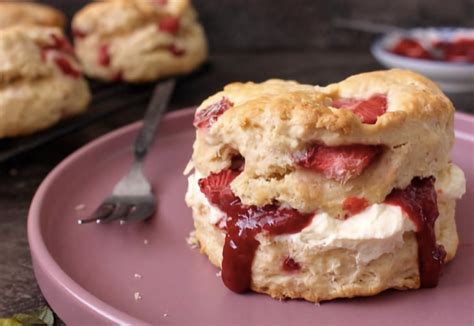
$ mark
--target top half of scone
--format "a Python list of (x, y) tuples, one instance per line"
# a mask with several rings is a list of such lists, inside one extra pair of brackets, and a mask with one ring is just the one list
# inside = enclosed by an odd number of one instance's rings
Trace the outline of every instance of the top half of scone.
[(344, 218), (343, 201), (351, 197), (362, 197), (368, 205), (382, 202), (394, 188), (405, 189), (415, 177), (431, 177), (440, 178), (452, 172), (449, 153), (453, 143), (453, 117), (454, 109), (450, 101), (433, 82), (412, 72), (400, 70), (388, 70), (355, 75), (341, 82), (324, 87), (302, 85), (292, 81), (272, 80), (262, 83), (236, 83), (226, 86), (224, 90), (208, 98), (197, 110), (194, 123), (197, 129), (197, 134), (192, 161), (198, 173), (204, 176), (229, 168), (236, 159), (245, 159), (243, 170), (231, 183), (231, 188), (244, 204), (262, 206), (278, 202), (304, 212), (323, 210), (335, 217)]
[(66, 18), (61, 12), (53, 8), (42, 4), (26, 1), (0, 1), (0, 29), (20, 25), (40, 26), (64, 28), (66, 23)]

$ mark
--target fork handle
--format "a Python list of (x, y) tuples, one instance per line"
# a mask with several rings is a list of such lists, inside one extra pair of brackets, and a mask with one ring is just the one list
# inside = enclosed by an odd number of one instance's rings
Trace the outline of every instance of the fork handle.
[(148, 152), (148, 151), (154, 140), (157, 129), (160, 119), (165, 112), (175, 85), (175, 79), (169, 79), (165, 81), (158, 83), (154, 89), (151, 101), (149, 103), (143, 122), (143, 124), (135, 141), (134, 152), (135, 160), (139, 162), (143, 161)]

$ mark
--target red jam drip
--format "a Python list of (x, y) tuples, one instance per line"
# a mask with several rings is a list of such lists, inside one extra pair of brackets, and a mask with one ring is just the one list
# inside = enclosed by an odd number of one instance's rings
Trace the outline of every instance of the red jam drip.
[(290, 257), (286, 257), (282, 265), (282, 269), (287, 272), (296, 272), (300, 270), (301, 269), (301, 265), (292, 258)]
[(222, 97), (218, 102), (214, 103), (203, 109), (196, 112), (194, 120), (193, 125), (197, 128), (209, 129), (218, 119), (222, 114), (234, 105), (233, 103), (229, 101), (226, 97)]
[(361, 212), (367, 208), (369, 204), (367, 200), (364, 198), (358, 197), (354, 197), (350, 196), (352, 197), (347, 197), (344, 201), (342, 206), (343, 210), (347, 212), (349, 217), (350, 216), (355, 215)]
[(368, 124), (376, 124), (377, 118), (385, 113), (387, 109), (387, 99), (385, 95), (374, 95), (367, 99), (362, 100), (358, 99), (352, 99), (342, 98), (333, 100), (332, 106), (336, 108), (345, 109), (350, 110), (361, 118), (363, 123)]
[(109, 46), (106, 44), (104, 44), (99, 47), (97, 61), (100, 65), (107, 67), (110, 65), (111, 59), (109, 50)]
[(343, 183), (352, 178), (361, 174), (364, 170), (382, 151), (382, 147), (375, 145), (357, 145), (335, 146), (328, 146), (315, 144), (305, 151), (298, 153), (294, 156), (295, 163), (300, 166), (324, 174), (326, 177)]
[(413, 222), (416, 226), (416, 236), (418, 244), (418, 248), (419, 270), (422, 287), (433, 287), (437, 286), (442, 270), (446, 253), (442, 245), (437, 245), (435, 232), (434, 230), (435, 222), (439, 214), (437, 203), (437, 195), (434, 185), (435, 179), (431, 177), (421, 179), (419, 178), (414, 178), (409, 186), (404, 189), (394, 189), (386, 198), (385, 203), (400, 206)]
[(463, 37), (452, 41), (435, 41), (430, 44), (434, 49), (440, 51), (440, 56), (435, 57), (420, 44), (419, 41), (413, 38), (402, 38), (389, 50), (395, 54), (415, 58), (422, 59), (443, 61), (452, 62), (461, 62), (474, 63), (474, 38)]
[(284, 208), (277, 205), (268, 205), (261, 207), (242, 204), (239, 198), (234, 195), (229, 184), (239, 175), (240, 171), (224, 170), (220, 172), (199, 180), (200, 189), (206, 196), (211, 204), (215, 205), (227, 215), (226, 222), (226, 236), (223, 250), (222, 277), (224, 284), (234, 292), (241, 293), (248, 291), (251, 283), (251, 270), (253, 261), (259, 242), (255, 237), (262, 232), (272, 235), (277, 235), (295, 233), (300, 231), (309, 224), (314, 214), (303, 214), (292, 208)]
[(164, 17), (160, 22), (159, 20), (158, 26), (159, 30), (165, 32), (172, 34), (176, 34), (178, 31), (180, 27), (180, 23), (178, 18), (173, 17)]

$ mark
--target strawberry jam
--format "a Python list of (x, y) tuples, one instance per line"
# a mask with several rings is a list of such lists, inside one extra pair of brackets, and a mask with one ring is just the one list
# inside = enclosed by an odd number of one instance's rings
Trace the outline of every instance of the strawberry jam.
[(214, 103), (203, 109), (196, 112), (194, 120), (193, 125), (197, 128), (209, 129), (217, 120), (222, 114), (234, 105), (234, 104), (225, 97), (222, 97), (218, 102)]
[(349, 217), (350, 216), (355, 215), (361, 212), (367, 208), (369, 204), (367, 200), (364, 198), (358, 197), (354, 197), (350, 196), (352, 197), (347, 197), (344, 201), (342, 205), (343, 210), (347, 212)]
[(433, 287), (437, 286), (446, 255), (444, 248), (436, 243), (436, 238), (434, 228), (436, 220), (439, 214), (437, 203), (437, 196), (434, 184), (435, 179), (432, 177), (427, 178), (414, 178), (409, 186), (404, 189), (394, 189), (386, 198), (385, 203), (400, 206), (402, 209), (416, 225), (416, 236), (418, 245), (419, 272), (422, 287)]
[(336, 108), (351, 110), (354, 113), (361, 118), (362, 122), (366, 124), (376, 124), (377, 118), (385, 113), (387, 108), (387, 99), (385, 95), (376, 94), (370, 97), (370, 98), (362, 100), (358, 99), (352, 99), (342, 98), (333, 100), (332, 106)]
[(295, 155), (294, 158), (296, 164), (305, 168), (310, 169), (323, 174), (327, 177), (343, 183), (352, 178), (361, 174), (364, 170), (382, 151), (382, 147), (375, 145), (357, 145), (335, 146), (328, 146), (316, 144), (308, 149)]
[(212, 174), (205, 178), (199, 180), (200, 189), (206, 196), (211, 204), (215, 205), (227, 215), (225, 228), (226, 232), (225, 244), (223, 249), (222, 278), (225, 285), (234, 292), (241, 293), (248, 291), (251, 283), (251, 270), (253, 261), (259, 242), (256, 238), (258, 234), (263, 232), (272, 235), (277, 235), (295, 233), (300, 231), (309, 224), (314, 214), (303, 214), (292, 208), (281, 207), (275, 204), (259, 207), (252, 205), (244, 205), (238, 197), (234, 195), (229, 184), (239, 175), (240, 171), (234, 171), (229, 169)]

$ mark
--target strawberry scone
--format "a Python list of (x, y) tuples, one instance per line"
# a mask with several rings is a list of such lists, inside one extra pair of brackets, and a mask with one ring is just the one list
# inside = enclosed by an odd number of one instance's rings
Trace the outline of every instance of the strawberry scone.
[(203, 62), (207, 56), (207, 43), (203, 29), (197, 20), (196, 14), (189, 0), (111, 0), (109, 1), (100, 1), (89, 4), (76, 14), (73, 20), (73, 29), (75, 49), (87, 75), (104, 80), (112, 80), (132, 82), (146, 82), (173, 75), (189, 73)]
[(17, 26), (0, 30), (0, 138), (11, 137), (29, 134), (47, 128), (62, 119), (85, 111), (91, 97), (88, 86), (82, 75), (71, 45), (60, 30), (56, 28), (31, 26)]
[(250, 290), (266, 293), (275, 298), (301, 298), (315, 302), (337, 298), (374, 295), (389, 288), (408, 289), (436, 286), (444, 264), (455, 257), (458, 241), (454, 216), (455, 202), (465, 192), (465, 179), (462, 171), (450, 161), (453, 138), (453, 105), (434, 83), (412, 72), (400, 70), (388, 70), (355, 75), (341, 82), (324, 87), (302, 85), (292, 81), (270, 80), (263, 83), (233, 83), (203, 102), (196, 112), (194, 124), (197, 129), (193, 155), (186, 172), (195, 171), (190, 175), (186, 201), (193, 212), (196, 239), (212, 263), (221, 268), (223, 282), (231, 290), (240, 293)]

